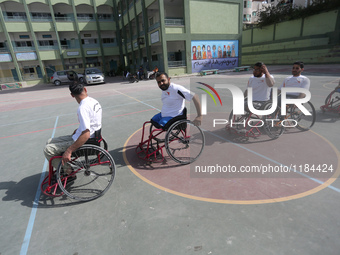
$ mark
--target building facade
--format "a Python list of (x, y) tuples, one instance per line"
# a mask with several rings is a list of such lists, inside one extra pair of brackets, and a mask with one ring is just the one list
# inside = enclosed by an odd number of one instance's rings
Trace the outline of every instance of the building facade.
[[(16, 81), (42, 81), (46, 82), (55, 70), (61, 70), (72, 69), (82, 73), (85, 67), (97, 67), (104, 72), (114, 69), (122, 68), (133, 72), (141, 66), (145, 69), (152, 70), (156, 65), (161, 70), (167, 71), (172, 75), (190, 73), (220, 65), (221, 69), (230, 68), (234, 62), (232, 58), (237, 59), (237, 65), (240, 51), (242, 28), (242, 0), (236, 0), (76, 0), (0, 0), (0, 83)], [(222, 57), (212, 57), (214, 44), (217, 52), (221, 46)], [(198, 58), (193, 57), (197, 52)]]

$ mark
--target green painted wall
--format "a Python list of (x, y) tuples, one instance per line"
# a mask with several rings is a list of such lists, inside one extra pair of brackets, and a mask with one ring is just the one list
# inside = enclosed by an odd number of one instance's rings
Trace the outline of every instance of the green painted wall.
[(251, 65), (259, 61), (269, 64), (290, 64), (295, 61), (300, 60), (309, 63), (340, 63), (340, 10), (335, 10), (311, 16), (307, 18), (288, 21), (261, 28), (254, 28), (243, 31), (242, 36), (242, 54), (241, 61), (242, 65)]
[(224, 2), (198, 1), (190, 0), (190, 19), (191, 33), (196, 34), (238, 34), (239, 25), (239, 5), (232, 3), (228, 4)]
[(302, 19), (297, 19), (299, 20), (294, 20), (280, 23), (276, 24), (275, 39), (278, 40), (290, 38), (299, 37), (300, 35), (301, 27), (302, 23)]
[(323, 13), (309, 17), (304, 20), (304, 25), (303, 36), (313, 35), (318, 34), (323, 34), (325, 33), (334, 31), (338, 14), (338, 11), (331, 11), (329, 12)]

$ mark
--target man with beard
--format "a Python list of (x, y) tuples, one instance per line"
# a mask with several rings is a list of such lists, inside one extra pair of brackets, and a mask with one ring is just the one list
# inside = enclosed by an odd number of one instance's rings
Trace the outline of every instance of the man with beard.
[(202, 120), (201, 107), (198, 95), (193, 94), (189, 90), (178, 84), (170, 83), (170, 78), (167, 73), (163, 72), (156, 73), (156, 79), (159, 87), (162, 91), (162, 95), (161, 99), (163, 104), (161, 112), (157, 114), (152, 118), (151, 122), (158, 128), (164, 127), (165, 124), (170, 120), (175, 117), (185, 114), (183, 111), (185, 111), (185, 100), (189, 101), (193, 100), (197, 112), (197, 116), (194, 120), (193, 123), (198, 126), (200, 125)]
[[(279, 89), (279, 95), (280, 93), (282, 88), (285, 87), (292, 87), (303, 88), (309, 90), (310, 88), (310, 79), (305, 76), (301, 75), (304, 69), (304, 63), (300, 61), (298, 61), (293, 64), (292, 72), (292, 76), (287, 77), (282, 84)], [(287, 93), (287, 97), (294, 98), (304, 98), (306, 94), (302, 93)]]
[[(273, 86), (275, 82), (274, 78), (269, 72), (265, 64), (261, 62), (258, 62), (254, 65), (253, 70), (253, 76), (249, 79), (247, 88), (251, 87), (252, 89), (252, 101), (255, 102), (254, 107), (256, 108), (260, 108), (264, 103), (270, 99), (270, 95), (271, 89)], [(244, 94), (246, 98), (247, 94), (247, 89)]]

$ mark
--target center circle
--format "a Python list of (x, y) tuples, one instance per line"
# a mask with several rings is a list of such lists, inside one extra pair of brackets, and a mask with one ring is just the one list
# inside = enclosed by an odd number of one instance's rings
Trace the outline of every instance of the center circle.
[[(157, 188), (173, 194), (192, 199), (209, 202), (233, 204), (256, 204), (280, 202), (300, 198), (318, 192), (331, 184), (340, 173), (340, 159), (338, 150), (326, 139), (313, 131), (302, 132), (294, 128), (290, 128), (278, 139), (273, 140), (263, 133), (258, 136), (244, 140), (242, 136), (231, 134), (221, 125), (213, 128), (211, 124), (214, 117), (210, 115), (204, 119), (201, 127), (205, 134), (205, 147), (201, 156), (194, 162), (189, 165), (181, 165), (173, 161), (163, 148), (164, 160), (150, 164), (138, 157), (135, 150), (137, 146), (141, 141), (142, 129), (138, 130), (128, 138), (124, 146), (123, 156), (126, 163), (131, 171), (142, 180)], [(255, 168), (275, 169), (279, 172), (253, 174), (247, 173), (240, 174), (224, 173), (217, 175), (202, 171), (208, 167), (218, 168), (223, 166), (230, 169)], [(290, 169), (289, 174), (280, 172), (280, 169)]]

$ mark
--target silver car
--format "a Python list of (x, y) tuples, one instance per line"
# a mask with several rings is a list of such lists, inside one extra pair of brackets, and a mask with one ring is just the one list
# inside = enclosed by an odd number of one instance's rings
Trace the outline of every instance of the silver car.
[(84, 72), (85, 78), (85, 83), (88, 84), (92, 84), (105, 83), (105, 81), (104, 74), (99, 69), (95, 68), (86, 68)]
[(62, 85), (60, 84), (70, 83), (76, 78), (74, 77), (78, 77), (78, 81), (83, 84), (84, 80), (83, 74), (76, 73), (75, 71), (71, 70), (63, 70), (61, 71), (56, 71), (51, 77), (51, 82), (55, 84), (57, 86)]

